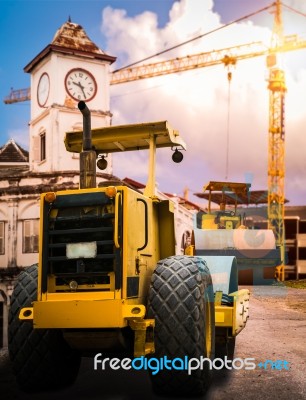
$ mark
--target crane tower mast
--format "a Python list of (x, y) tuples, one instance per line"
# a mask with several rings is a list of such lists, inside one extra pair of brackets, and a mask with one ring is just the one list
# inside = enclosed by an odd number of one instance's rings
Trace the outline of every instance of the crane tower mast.
[(268, 155), (268, 220), (269, 228), (273, 230), (276, 238), (276, 243), (281, 249), (281, 268), (285, 263), (285, 243), (284, 212), (285, 192), (284, 188), (285, 170), (285, 125), (284, 121), (285, 107), (285, 98), (286, 88), (284, 71), (280, 68), (277, 51), (277, 49), (282, 47), (284, 41), (281, 8), (281, 1), (277, 0), (275, 4), (275, 12), (274, 23), (270, 53), (267, 58), (267, 65), (269, 69), (269, 79), (268, 83), (269, 95), (269, 135), (268, 144), (269, 148)]

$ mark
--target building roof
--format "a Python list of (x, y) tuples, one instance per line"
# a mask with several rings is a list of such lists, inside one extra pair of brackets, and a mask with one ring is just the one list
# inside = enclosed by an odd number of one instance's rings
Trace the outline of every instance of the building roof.
[(145, 185), (139, 182), (127, 177), (125, 177), (122, 181), (133, 187), (137, 189), (144, 189), (145, 187)]
[(300, 219), (305, 221), (306, 219), (306, 206), (287, 206), (285, 209), (285, 217), (299, 217)]
[(20, 163), (28, 163), (29, 159), (29, 152), (24, 149), (19, 145), (12, 139), (10, 139), (4, 146), (0, 148), (0, 163), (13, 163), (11, 164)]
[[(163, 192), (163, 194), (169, 198), (174, 198), (178, 199), (178, 203), (186, 208), (186, 209), (191, 210), (202, 210), (202, 208), (198, 205), (194, 203), (183, 197), (173, 194)], [(145, 185), (130, 178), (127, 177), (122, 180), (130, 186), (138, 190), (144, 189)]]
[(100, 49), (96, 44), (91, 41), (84, 30), (80, 24), (73, 23), (69, 20), (60, 27), (55, 34), (51, 44), (54, 45), (71, 49), (80, 50), (93, 53), (100, 54), (105, 54), (105, 52)]
[[(261, 217), (259, 218), (267, 219), (267, 205), (263, 205), (261, 206), (239, 207), (237, 208), (238, 212), (242, 212), (243, 213), (248, 217), (248, 216), (253, 218), (256, 219), (256, 217)], [(298, 218), (301, 221), (306, 221), (306, 206), (292, 206), (286, 205), (284, 209), (286, 219)]]
[(171, 198), (175, 198), (178, 199), (178, 203), (186, 208), (186, 209), (191, 210), (203, 211), (203, 208), (195, 203), (192, 202), (184, 197), (176, 195), (177, 194), (164, 193), (167, 197)]
[(35, 66), (52, 51), (61, 53), (77, 55), (99, 59), (113, 63), (117, 58), (108, 55), (102, 50), (89, 38), (81, 25), (71, 22), (70, 19), (62, 25), (57, 31), (51, 43), (47, 46), (31, 61), (24, 67), (24, 71), (30, 73)]

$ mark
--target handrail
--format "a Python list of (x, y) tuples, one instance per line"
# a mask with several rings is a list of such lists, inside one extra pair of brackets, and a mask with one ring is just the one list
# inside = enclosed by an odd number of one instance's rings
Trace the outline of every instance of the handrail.
[(115, 199), (115, 210), (114, 229), (114, 243), (116, 248), (120, 248), (119, 237), (119, 204), (121, 196), (121, 192), (117, 192)]
[(141, 251), (142, 250), (147, 246), (148, 242), (148, 206), (146, 201), (140, 198), (137, 198), (137, 202), (142, 202), (144, 204), (145, 212), (145, 242), (143, 246), (138, 248), (137, 247), (137, 251)]

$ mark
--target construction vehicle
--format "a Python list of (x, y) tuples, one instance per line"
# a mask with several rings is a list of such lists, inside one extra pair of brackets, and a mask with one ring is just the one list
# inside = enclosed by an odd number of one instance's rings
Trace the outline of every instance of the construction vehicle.
[[(157, 374), (151, 373), (153, 388), (157, 392), (192, 395), (204, 392), (209, 384), (212, 369), (207, 361), (214, 359), (215, 349), (222, 358), (234, 350), (227, 345), (245, 326), (248, 316), (249, 292), (245, 289), (238, 291), (236, 258), (232, 256), (205, 257), (194, 255), (194, 246), (190, 245), (186, 250), (186, 255), (175, 256), (174, 218), (172, 201), (160, 201), (155, 192), (155, 166), (156, 148), (171, 147), (174, 152), (172, 159), (177, 162), (182, 160), (181, 150), (186, 147), (179, 134), (166, 121), (161, 122), (108, 127), (90, 130), (90, 110), (83, 101), (78, 106), (83, 115), (83, 132), (66, 132), (65, 142), (66, 150), (80, 153), (80, 189), (43, 193), (40, 202), (40, 229), (39, 262), (20, 273), (13, 292), (9, 316), (9, 351), (18, 383), (24, 391), (50, 390), (70, 384), (76, 379), (81, 357), (97, 354), (126, 354), (136, 357), (153, 357), (158, 360), (162, 358), (188, 360), (207, 358), (200, 368), (189, 371), (183, 368), (161, 369)], [(143, 193), (117, 182), (105, 182), (96, 189), (96, 154), (100, 168), (105, 166), (107, 153), (149, 149), (149, 170), (147, 184)]]
[[(253, 226), (248, 227), (245, 213), (243, 207), (239, 212), (237, 208), (238, 204), (249, 204), (251, 201), (250, 183), (210, 181), (203, 188), (203, 193), (196, 193), (198, 197), (208, 200), (208, 212), (199, 216), (197, 224), (198, 228), (195, 237), (195, 248), (200, 248), (197, 255), (207, 255), (211, 256), (222, 255), (235, 256), (237, 261), (238, 269), (238, 284), (251, 285), (270, 285), (274, 281), (277, 271), (277, 267), (281, 264), (282, 250), (281, 246), (277, 246), (276, 238), (272, 229), (257, 229)], [(212, 209), (212, 203), (219, 204), (219, 209)]]

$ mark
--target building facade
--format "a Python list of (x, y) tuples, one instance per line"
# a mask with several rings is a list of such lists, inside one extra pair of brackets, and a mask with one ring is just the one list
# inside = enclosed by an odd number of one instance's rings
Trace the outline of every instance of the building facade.
[[(39, 220), (39, 204), (40, 194), (44, 192), (72, 189), (77, 189), (79, 185), (79, 154), (67, 153), (64, 144), (64, 137), (66, 132), (81, 130), (83, 125), (82, 115), (76, 106), (80, 100), (85, 101), (91, 113), (91, 128), (107, 126), (111, 124), (109, 85), (110, 72), (109, 67), (116, 58), (106, 54), (91, 41), (82, 27), (68, 20), (58, 29), (51, 43), (44, 48), (34, 59), (27, 64), (24, 70), (31, 75), (31, 113), (29, 125), (29, 153), (11, 140), (0, 149), (0, 346), (7, 346), (7, 320), (10, 298), (17, 275), (23, 268), (38, 262)], [(185, 243), (191, 234), (194, 210), (193, 204), (182, 205), (182, 198), (173, 198), (176, 216), (176, 253), (182, 254)], [(108, 155), (108, 166), (104, 173), (97, 173), (97, 184), (109, 179), (119, 179), (112, 176), (112, 158)], [(165, 194), (159, 193), (160, 197), (167, 198)]]
[[(21, 269), (38, 261), (39, 205), (39, 197), (42, 192), (77, 188), (79, 184), (79, 155), (67, 152), (64, 145), (64, 132), (82, 129), (82, 116), (77, 107), (78, 100), (85, 100), (90, 110), (92, 127), (110, 126), (111, 116), (109, 101), (109, 66), (115, 61), (115, 57), (109, 56), (91, 41), (82, 27), (68, 20), (58, 29), (51, 43), (44, 48), (37, 56), (26, 65), (24, 72), (31, 74), (31, 112), (29, 126), (29, 154), (11, 139), (0, 151), (0, 317), (3, 321), (2, 334), (0, 325), (0, 344), (7, 346), (6, 325), (9, 301), (15, 278)], [(112, 164), (109, 156), (107, 171), (97, 174), (97, 183), (112, 176)]]

